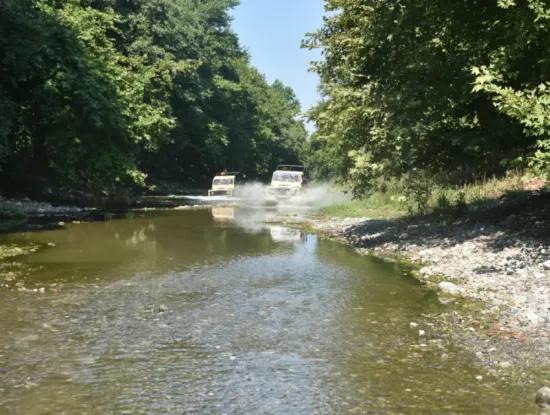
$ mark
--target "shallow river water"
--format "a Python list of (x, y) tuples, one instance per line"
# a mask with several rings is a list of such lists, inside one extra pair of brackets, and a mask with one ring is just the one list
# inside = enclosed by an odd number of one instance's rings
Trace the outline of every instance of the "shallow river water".
[(124, 218), (92, 223), (71, 224), (61, 230), (0, 235), (0, 244), (13, 248), (34, 246), (37, 252), (2, 259), (0, 273), (5, 288), (0, 288), (0, 414), (246, 414), (435, 413), (485, 413), (504, 414), (535, 413), (529, 389), (487, 378), (468, 351), (439, 340), (427, 327), (423, 337), (409, 323), (424, 321), (424, 314), (435, 314), (443, 309), (435, 294), (417, 283), (402, 266), (360, 256), (341, 244), (319, 239), (314, 235), (253, 220), (259, 212), (226, 207), (207, 209), (136, 212)]

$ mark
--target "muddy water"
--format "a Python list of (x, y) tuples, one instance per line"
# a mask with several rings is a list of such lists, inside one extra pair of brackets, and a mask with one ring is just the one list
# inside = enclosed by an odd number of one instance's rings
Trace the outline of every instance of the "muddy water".
[[(0, 236), (0, 244), (17, 248), (34, 246), (37, 252), (2, 259), (0, 269), (4, 288), (0, 288), (0, 414), (203, 414), (478, 413), (535, 413), (529, 390), (486, 377), (467, 351), (441, 341), (424, 323), (424, 315), (443, 310), (434, 294), (418, 284), (398, 266), (359, 256), (341, 245), (275, 225), (262, 224), (252, 219), (259, 213), (218, 206), (213, 209), (140, 213), (107, 222), (72, 224), (61, 230)], [(426, 332), (424, 337), (409, 322), (419, 322)], [(45, 293), (31, 291), (44, 287)]]

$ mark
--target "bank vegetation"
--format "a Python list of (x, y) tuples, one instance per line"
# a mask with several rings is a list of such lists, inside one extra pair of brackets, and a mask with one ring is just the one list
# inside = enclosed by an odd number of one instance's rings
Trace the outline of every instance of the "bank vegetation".
[(544, 182), (550, 177), (550, 6), (543, 0), (470, 0), (457, 2), (425, 0), (413, 1), (327, 0), (324, 26), (305, 40), (305, 47), (322, 49), (324, 59), (312, 66), (321, 78), (322, 101), (309, 112), (318, 128), (311, 141), (308, 161), (311, 169), (324, 178), (337, 177), (359, 197), (367, 197), (366, 203), (376, 204), (406, 200), (406, 208), (421, 212), (440, 207), (461, 207), (466, 203), (486, 196), (473, 194), (496, 186), (519, 188), (510, 181), (519, 176)]

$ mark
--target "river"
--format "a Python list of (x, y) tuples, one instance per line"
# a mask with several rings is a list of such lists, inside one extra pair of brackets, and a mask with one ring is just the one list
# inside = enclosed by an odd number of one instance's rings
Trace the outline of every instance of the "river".
[(363, 256), (341, 244), (319, 239), (314, 235), (253, 219), (262, 211), (222, 207), (181, 210), (135, 211), (121, 218), (97, 222), (67, 224), (65, 229), (0, 235), (0, 245), (34, 252), (2, 259), (0, 273), (4, 287), (0, 289), (0, 414), (207, 414), (484, 413), (504, 414), (537, 413), (531, 399), (532, 388), (490, 378), (477, 366), (470, 352), (437, 337), (424, 317), (444, 310), (436, 295), (413, 279), (406, 267)]

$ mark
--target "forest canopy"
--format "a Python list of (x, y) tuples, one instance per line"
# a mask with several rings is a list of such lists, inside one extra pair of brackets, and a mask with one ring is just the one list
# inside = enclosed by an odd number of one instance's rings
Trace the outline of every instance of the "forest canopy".
[(318, 129), (311, 142), (310, 166), (324, 177), (343, 176), (357, 194), (367, 193), (389, 180), (409, 180), (415, 177), (428, 177), (444, 184), (458, 184), (492, 175), (499, 175), (512, 168), (528, 168), (536, 174), (550, 176), (550, 7), (545, 0), (463, 0), (459, 1), (437, 0), (326, 0), (325, 5), (328, 12), (321, 29), (306, 39), (305, 47), (322, 49), (324, 59), (312, 68), (320, 75), (323, 101), (309, 112)]
[(463, 1), (423, 0), (326, 0), (324, 26), (305, 39), (305, 47), (322, 49), (324, 59), (313, 66), (321, 80), (322, 101), (308, 112), (318, 128), (309, 142), (300, 114), (300, 105), (291, 89), (278, 81), (270, 84), (251, 64), (231, 26), (230, 10), (239, 2), (231, 0), (0, 0), (0, 191), (39, 192), (49, 188), (82, 190), (89, 193), (111, 195), (125, 189), (142, 189), (155, 182), (172, 181), (203, 187), (215, 173), (225, 168), (241, 171), (251, 177), (265, 178), (277, 163), (296, 163), (305, 158), (311, 170), (320, 177), (342, 177), (360, 195), (390, 180), (408, 180), (426, 177), (444, 184), (459, 184), (519, 168), (550, 177), (550, 8), (545, 0), (467, 0)]
[(82, 190), (109, 195), (124, 189), (137, 188), (158, 180), (171, 180), (193, 185), (204, 185), (215, 172), (227, 167), (257, 177), (265, 176), (278, 162), (295, 163), (302, 155), (307, 135), (300, 117), (300, 106), (292, 90), (278, 81), (270, 85), (250, 63), (231, 27), (230, 10), (238, 2), (231, 0), (0, 0), (0, 184), (4, 191), (35, 191), (50, 187)]

